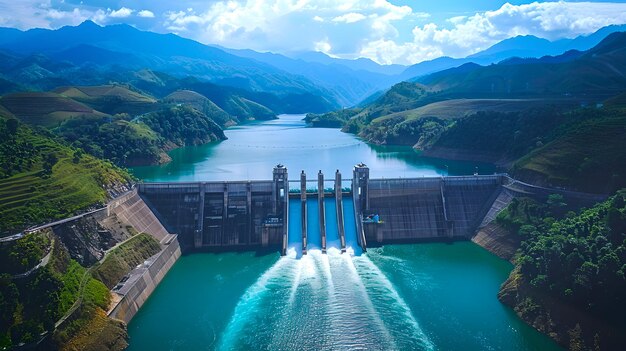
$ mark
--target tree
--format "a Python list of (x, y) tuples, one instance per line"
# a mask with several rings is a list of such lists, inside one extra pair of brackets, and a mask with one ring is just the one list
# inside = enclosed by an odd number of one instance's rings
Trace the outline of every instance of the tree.
[(57, 156), (53, 153), (49, 153), (44, 157), (43, 166), (43, 171), (44, 176), (48, 176), (52, 174), (53, 167), (58, 161), (58, 160)]
[(11, 118), (6, 121), (7, 132), (8, 130), (9, 135), (13, 135), (16, 134), (17, 131), (19, 126), (19, 122), (18, 120), (14, 118)]

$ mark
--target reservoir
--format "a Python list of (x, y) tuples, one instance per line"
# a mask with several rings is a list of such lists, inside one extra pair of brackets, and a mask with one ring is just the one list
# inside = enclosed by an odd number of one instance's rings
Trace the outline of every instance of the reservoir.
[[(559, 350), (553, 341), (529, 327), (497, 299), (497, 293), (513, 266), (470, 242), (388, 245), (362, 253), (356, 243), (355, 216), (345, 218), (347, 254), (341, 254), (336, 232), (327, 231), (328, 255), (319, 250), (316, 206), (308, 206), (310, 248), (305, 256), (299, 252), (301, 245), (296, 214), (300, 203), (290, 201), (289, 249), (287, 256), (281, 257), (278, 252), (200, 253), (181, 257), (129, 325), (130, 350), (496, 350)], [(272, 167), (281, 162), (288, 168), (291, 179), (296, 179), (302, 169), (312, 178), (319, 169), (331, 176), (337, 168), (349, 179), (354, 164), (364, 162), (370, 167), (372, 178), (387, 178), (494, 173), (491, 165), (423, 158), (409, 147), (372, 147), (353, 136), (334, 129), (305, 128), (301, 115), (286, 115), (276, 120), (227, 129), (228, 140), (203, 146), (182, 148), (171, 152), (172, 162), (166, 165), (132, 169), (135, 175), (147, 181), (182, 181), (270, 179)], [(351, 199), (344, 199), (344, 215), (353, 211)], [(332, 213), (334, 201), (327, 201), (327, 213)]]

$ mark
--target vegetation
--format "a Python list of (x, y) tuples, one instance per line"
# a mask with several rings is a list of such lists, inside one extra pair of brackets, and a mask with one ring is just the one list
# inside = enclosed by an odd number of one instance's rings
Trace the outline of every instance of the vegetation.
[(378, 144), (407, 145), (422, 149), (426, 148), (432, 145), (449, 126), (454, 124), (450, 121), (443, 120), (435, 117), (428, 117), (404, 121), (400, 116), (393, 118), (388, 118), (381, 122), (376, 124), (372, 123), (364, 127), (360, 135), (366, 137), (368, 141)]
[(305, 118), (305, 122), (311, 124), (315, 127), (322, 127), (337, 128), (341, 127), (349, 121), (349, 119), (361, 112), (361, 109), (357, 108), (351, 109), (344, 109), (337, 111), (330, 112), (323, 114), (319, 114), (311, 113), (307, 114)]
[[(536, 315), (540, 309), (550, 310), (553, 306), (546, 304), (547, 299), (554, 299), (603, 321), (619, 330), (625, 328), (623, 316), (626, 311), (626, 278), (626, 189), (620, 191), (610, 199), (578, 213), (568, 211), (562, 197), (553, 194), (545, 204), (539, 203), (529, 199), (514, 200), (497, 218), (498, 222), (521, 237), (522, 242), (517, 261), (518, 269), (512, 273), (513, 279), (529, 285), (530, 292), (526, 292), (521, 288), (517, 288), (524, 296), (517, 298), (521, 301), (516, 308), (523, 316)], [(606, 335), (596, 336), (592, 334), (586, 337), (587, 341), (577, 341), (592, 347), (595, 337), (600, 338), (606, 349), (614, 349), (615, 334), (611, 337)], [(579, 322), (576, 328), (591, 327), (583, 321), (566, 321), (572, 325)], [(576, 338), (584, 338), (579, 329)]]
[(66, 217), (103, 203), (109, 198), (109, 191), (123, 191), (132, 179), (129, 174), (107, 162), (99, 160), (89, 155), (81, 155), (78, 149), (63, 144), (44, 131), (36, 131), (20, 123), (12, 132), (10, 120), (0, 119), (0, 162), (3, 166), (0, 172), (0, 233), (5, 234), (20, 230), (31, 225)]
[(94, 269), (93, 276), (101, 281), (110, 289), (114, 287), (123, 277), (135, 267), (150, 257), (158, 253), (161, 249), (159, 242), (148, 234), (142, 233), (133, 237), (129, 240), (111, 251), (103, 262)]
[(24, 273), (36, 266), (47, 253), (50, 248), (51, 240), (48, 233), (40, 232), (27, 235), (22, 238), (0, 246), (0, 273), (8, 273), (13, 275), (17, 274)]
[(103, 117), (105, 115), (87, 106), (72, 99), (54, 93), (36, 92), (10, 94), (0, 98), (0, 105), (10, 112), (21, 121), (28, 124), (47, 127), (49, 128), (57, 126), (64, 121), (73, 117), (82, 116)]
[(161, 136), (166, 141), (174, 144), (177, 146), (194, 145), (198, 145), (214, 141), (226, 139), (222, 129), (212, 120), (203, 113), (188, 106), (177, 106), (168, 108), (164, 110), (148, 114), (141, 117), (140, 120)]
[(626, 114), (614, 111), (608, 111), (604, 113), (597, 113), (594, 117), (572, 125), (560, 127), (555, 133), (554, 139), (545, 145), (538, 148), (526, 156), (517, 161), (513, 168), (513, 172), (516, 176), (533, 181), (543, 182), (555, 186), (572, 188), (584, 191), (609, 193), (626, 186)]
[(128, 122), (128, 115), (117, 115), (109, 119), (82, 117), (74, 118), (66, 121), (55, 130), (58, 134), (73, 145), (82, 149), (95, 157), (108, 159), (120, 166), (131, 166), (145, 164), (155, 164), (159, 163), (164, 152), (162, 149), (164, 142), (160, 136), (144, 123)]
[(170, 104), (178, 104), (190, 106), (201, 112), (214, 121), (223, 128), (237, 123), (238, 121), (206, 97), (196, 92), (188, 90), (179, 90), (167, 96), (163, 100), (164, 102)]
[(61, 87), (54, 90), (54, 92), (82, 103), (107, 114), (130, 113), (141, 113), (152, 110), (158, 106), (157, 101), (153, 98), (136, 91), (129, 85), (104, 85), (102, 86), (77, 86)]
[(39, 269), (32, 276), (14, 281), (7, 273), (0, 276), (0, 306), (2, 306), (0, 317), (0, 341), (5, 347), (22, 343), (29, 343), (38, 341), (43, 332), (53, 330), (55, 322), (68, 311), (78, 298), (81, 291), (81, 283), (85, 280), (85, 286), (83, 294), (83, 304), (94, 307), (105, 308), (109, 305), (109, 291), (102, 283), (94, 279), (75, 261), (71, 259), (61, 243), (55, 242), (52, 257), (48, 265)]

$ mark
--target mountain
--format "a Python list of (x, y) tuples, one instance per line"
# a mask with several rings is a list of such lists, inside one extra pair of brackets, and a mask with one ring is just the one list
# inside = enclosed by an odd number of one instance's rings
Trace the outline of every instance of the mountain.
[[(127, 70), (147, 69), (164, 72), (179, 77), (192, 76), (222, 85), (226, 85), (253, 91), (269, 92), (278, 95), (293, 94), (309, 94), (328, 98), (335, 107), (339, 105), (332, 99), (333, 93), (318, 86), (309, 80), (261, 62), (230, 54), (222, 50), (171, 34), (160, 34), (142, 31), (124, 24), (101, 27), (88, 20), (77, 27), (67, 26), (56, 30), (34, 29), (23, 32), (1, 29), (10, 35), (0, 41), (0, 48), (27, 57), (38, 55), (79, 66), (86, 65), (96, 65), (100, 71), (115, 65), (123, 67)], [(50, 76), (47, 71), (38, 72), (37, 69), (29, 69), (42, 78)], [(13, 75), (18, 83), (19, 76)]]
[(613, 25), (604, 27), (589, 35), (582, 35), (572, 39), (563, 39), (555, 41), (551, 41), (530, 35), (522, 36), (518, 36), (504, 40), (482, 51), (464, 58), (458, 58), (442, 57), (432, 60), (421, 62), (407, 68), (401, 75), (402, 80), (407, 80), (413, 78), (430, 74), (447, 69), (460, 66), (467, 63), (474, 63), (482, 65), (488, 65), (502, 61), (513, 57), (526, 58), (536, 58), (559, 55), (571, 50), (582, 51), (588, 50), (596, 45), (609, 35), (613, 33), (626, 31), (626, 25)]
[(596, 100), (593, 95), (601, 95), (607, 98), (626, 89), (626, 32), (615, 32), (607, 37), (592, 49), (575, 55), (571, 58), (571, 53), (564, 54), (565, 60), (558, 57), (539, 59), (527, 59), (515, 64), (505, 63), (489, 66), (467, 65), (426, 76), (417, 80), (435, 90), (445, 91), (449, 94), (480, 96), (504, 97), (540, 95), (544, 96), (560, 96), (567, 95), (586, 96), (586, 99)]
[[(318, 85), (334, 93), (335, 99), (343, 106), (353, 106), (375, 92), (386, 88), (399, 81), (397, 76), (383, 73), (384, 69), (372, 61), (366, 59), (358, 60), (344, 60), (331, 58), (321, 53), (309, 53), (313, 56), (321, 55), (328, 59), (314, 60), (308, 60), (304, 58), (292, 58), (283, 55), (271, 53), (261, 53), (251, 50), (245, 50), (223, 49), (235, 55), (248, 58), (271, 65), (277, 68), (296, 75), (302, 76)], [(359, 69), (363, 62), (371, 63), (371, 68), (378, 67), (380, 72), (374, 72), (369, 69)], [(355, 66), (350, 66), (351, 62)]]
[(287, 53), (286, 56), (296, 59), (299, 59), (306, 62), (317, 63), (328, 65), (341, 65), (356, 71), (365, 71), (388, 75), (397, 75), (406, 69), (406, 66), (397, 64), (385, 65), (379, 64), (368, 58), (344, 59), (331, 57), (321, 52), (303, 51), (305, 52), (295, 52)]

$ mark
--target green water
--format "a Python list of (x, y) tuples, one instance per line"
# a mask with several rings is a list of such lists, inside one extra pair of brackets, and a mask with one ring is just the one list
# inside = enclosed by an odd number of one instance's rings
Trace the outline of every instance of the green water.
[(291, 179), (299, 179), (300, 170), (305, 170), (309, 177), (316, 177), (318, 170), (322, 170), (328, 177), (333, 177), (336, 169), (340, 170), (345, 178), (350, 178), (353, 166), (362, 161), (370, 167), (371, 176), (376, 178), (383, 177), (390, 178), (472, 174), (476, 171), (482, 174), (492, 174), (495, 169), (492, 165), (474, 162), (464, 162), (420, 157), (419, 153), (408, 147), (370, 146), (351, 134), (343, 133), (338, 129), (322, 128), (307, 128), (302, 120), (305, 115), (281, 115), (280, 119), (230, 128), (224, 131), (229, 140), (200, 146), (180, 148), (170, 152), (172, 162), (161, 166), (136, 167), (131, 169), (136, 176), (147, 181), (180, 181), (247, 180), (272, 179), (272, 168), (279, 163), (284, 164), (288, 169)]
[(297, 260), (294, 254), (281, 258), (277, 254), (257, 256), (253, 253), (196, 254), (181, 257), (130, 324), (130, 350), (287, 350), (291, 349), (330, 350), (366, 349), (405, 350), (558, 350), (554, 343), (525, 324), (497, 300), (496, 295), (500, 285), (508, 275), (511, 265), (470, 242), (398, 245), (372, 249), (360, 256), (342, 255), (332, 248), (326, 256), (315, 250)]
[[(497, 300), (498, 289), (511, 270), (511, 265), (472, 243), (392, 245), (361, 252), (357, 245), (352, 203), (349, 198), (344, 201), (347, 254), (339, 254), (333, 200), (327, 201), (328, 255), (312, 248), (320, 246), (315, 202), (309, 205), (309, 255), (301, 256), (299, 201), (290, 202), (294, 216), (290, 220), (289, 255), (244, 253), (196, 254), (181, 257), (129, 325), (130, 350), (464, 350), (559, 350), (553, 341), (530, 328)], [(321, 169), (330, 174), (339, 168), (347, 179), (354, 164), (364, 162), (370, 166), (372, 177), (400, 177), (463, 174), (494, 172), (493, 166), (424, 158), (409, 148), (387, 147), (371, 147), (352, 136), (333, 129), (306, 129), (299, 116), (282, 116), (279, 120), (229, 129), (226, 133), (230, 140), (215, 144), (176, 150), (170, 154), (173, 160), (169, 165), (137, 168), (133, 170), (138, 177), (151, 181), (270, 179), (273, 165), (283, 162), (294, 179), (302, 168), (312, 177)]]

